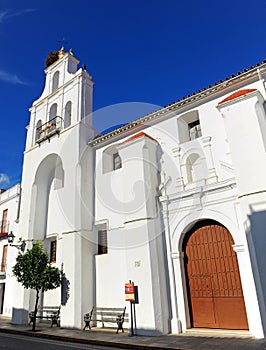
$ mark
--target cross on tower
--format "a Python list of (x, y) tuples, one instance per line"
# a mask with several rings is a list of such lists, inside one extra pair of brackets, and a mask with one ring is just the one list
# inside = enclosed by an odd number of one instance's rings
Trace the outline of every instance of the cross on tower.
[(62, 44), (62, 46), (61, 50), (64, 50), (64, 45), (68, 43), (65, 39), (64, 36), (62, 39), (58, 41), (58, 42)]

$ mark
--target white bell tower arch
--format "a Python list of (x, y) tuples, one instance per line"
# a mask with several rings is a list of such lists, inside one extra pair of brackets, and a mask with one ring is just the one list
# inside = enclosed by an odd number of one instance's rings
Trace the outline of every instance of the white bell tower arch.
[[(82, 316), (93, 302), (88, 295), (93, 296), (93, 273), (89, 266), (93, 266), (93, 257), (96, 247), (93, 243), (92, 235), (93, 221), (93, 154), (87, 142), (96, 136), (92, 124), (92, 106), (93, 84), (92, 77), (84, 67), (78, 69), (79, 61), (73, 54), (72, 49), (68, 52), (63, 49), (50, 53), (46, 59), (45, 82), (42, 94), (32, 105), (30, 109), (30, 121), (27, 127), (27, 134), (22, 177), (22, 194), (18, 236), (29, 241), (28, 248), (32, 240), (42, 240), (49, 254), (51, 242), (56, 241), (56, 261), (52, 261), (59, 268), (63, 267), (64, 274), (69, 283), (69, 296), (62, 307), (61, 325), (71, 327), (82, 327)], [(60, 289), (45, 293), (42, 301), (48, 305), (58, 305), (61, 301)], [(14, 306), (31, 311), (34, 299), (30, 293), (25, 292), (22, 304)]]

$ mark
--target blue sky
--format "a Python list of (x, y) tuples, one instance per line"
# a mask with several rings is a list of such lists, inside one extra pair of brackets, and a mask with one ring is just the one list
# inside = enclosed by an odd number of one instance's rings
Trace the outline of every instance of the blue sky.
[(59, 40), (64, 37), (68, 41), (65, 45), (66, 49), (72, 48), (75, 56), (85, 63), (95, 82), (94, 97), (94, 110), (113, 105), (128, 102), (140, 102), (147, 106), (147, 110), (133, 112), (124, 110), (120, 116), (104, 115), (95, 118), (94, 127), (100, 131), (112, 125), (127, 122), (149, 111), (148, 104), (164, 106), (256, 63), (266, 58), (266, 28), (265, 24), (266, 0), (243, 1), (233, 0), (216, 1), (140, 0), (129, 1), (121, 0), (77, 0), (73, 1), (57, 0), (34, 1), (30, 0), (0, 0), (0, 99), (1, 103), (0, 174), (0, 188), (7, 188), (20, 181), (26, 132), (25, 128), (29, 120), (28, 109), (34, 100), (40, 96), (44, 85), (44, 63), (48, 53), (60, 49)]

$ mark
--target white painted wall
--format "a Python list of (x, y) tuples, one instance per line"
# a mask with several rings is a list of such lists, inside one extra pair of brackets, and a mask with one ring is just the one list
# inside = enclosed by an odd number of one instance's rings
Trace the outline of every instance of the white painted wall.
[[(20, 188), (19, 184), (11, 188), (0, 194), (0, 221), (2, 221), (2, 214), (4, 210), (8, 209), (7, 220), (7, 233), (10, 233), (12, 231), (15, 236), (14, 244), (20, 244), (18, 241), (21, 236), (21, 233), (18, 229), (18, 225), (17, 220), (19, 219), (18, 215)], [(21, 288), (15, 289), (17, 285), (12, 273), (12, 268), (15, 263), (15, 260), (19, 250), (15, 247), (8, 246), (7, 254), (6, 269), (5, 273), (0, 273), (0, 283), (5, 283), (5, 291), (3, 309), (3, 315), (11, 317), (13, 304), (16, 297), (14, 292)], [(2, 261), (3, 247), (4, 245), (8, 245), (7, 237), (0, 237), (0, 261)], [(21, 300), (20, 296), (17, 296), (17, 300)]]
[[(265, 247), (264, 233), (265, 221), (265, 163), (266, 128), (264, 104), (265, 92), (263, 77), (254, 72), (236, 81), (226, 82), (212, 89), (203, 97), (196, 96), (189, 102), (163, 109), (156, 118), (126, 131), (92, 147), (88, 143), (95, 135), (91, 119), (93, 83), (90, 74), (77, 67), (79, 61), (69, 53), (61, 53), (61, 59), (46, 69), (46, 79), (43, 94), (32, 104), (24, 159), (22, 185), (23, 189), (19, 225), (13, 223), (12, 229), (26, 239), (43, 239), (47, 248), (51, 239), (57, 238), (58, 246), (56, 266), (62, 267), (69, 282), (69, 299), (62, 309), (62, 326), (81, 328), (83, 324), (83, 314), (95, 306), (124, 306), (124, 283), (133, 280), (139, 289), (139, 302), (136, 306), (137, 333), (154, 335), (171, 332), (178, 333), (186, 330), (190, 325), (185, 283), (182, 244), (185, 233), (200, 219), (216, 220), (228, 228), (233, 237), (237, 254), (250, 331), (256, 337), (264, 337), (266, 319), (265, 310), (266, 278), (263, 262)], [(49, 119), (49, 109), (57, 102), (57, 114), (63, 117), (67, 101), (72, 101), (72, 118), (70, 126), (39, 146), (35, 144), (35, 129), (39, 119), (44, 123)], [(13, 292), (17, 286), (9, 271), (6, 275), (8, 297), (5, 301), (5, 314), (10, 315), (12, 307), (27, 310), (32, 307), (33, 293), (22, 291), (16, 299)], [(118, 151), (122, 161), (122, 167), (114, 171), (103, 164), (106, 151)], [(97, 230), (107, 228), (108, 240), (108, 254), (98, 255)], [(198, 118), (201, 126), (202, 136), (190, 142), (187, 123), (193, 122)], [(224, 99), (240, 89), (258, 89), (254, 93), (220, 104)], [(58, 304), (60, 300), (60, 289), (45, 294), (43, 303)], [(17, 202), (8, 198), (11, 214), (16, 217)], [(53, 77), (58, 70), (59, 74), (58, 88), (52, 91)], [(9, 250), (8, 260), (13, 261), (18, 251), (14, 248)], [(6, 192), (0, 195), (0, 211), (5, 205)], [(141, 129), (146, 134), (139, 134)]]

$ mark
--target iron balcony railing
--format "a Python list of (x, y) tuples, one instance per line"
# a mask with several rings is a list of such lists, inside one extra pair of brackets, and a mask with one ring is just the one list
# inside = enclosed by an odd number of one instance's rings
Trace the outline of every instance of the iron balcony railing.
[(36, 143), (40, 143), (45, 140), (48, 139), (50, 139), (53, 135), (57, 134), (58, 136), (62, 128), (63, 122), (62, 118), (58, 116), (55, 117), (47, 122), (36, 128)]

